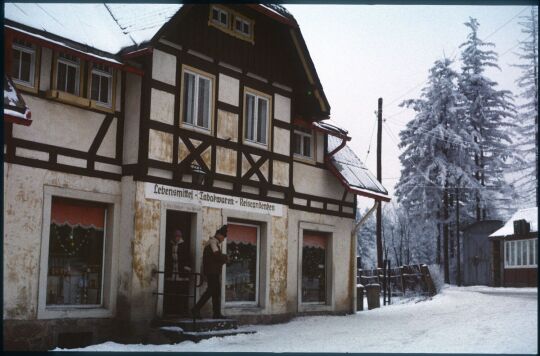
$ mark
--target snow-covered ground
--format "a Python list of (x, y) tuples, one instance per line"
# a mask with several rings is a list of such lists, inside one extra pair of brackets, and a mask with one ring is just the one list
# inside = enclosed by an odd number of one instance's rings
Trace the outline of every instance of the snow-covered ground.
[(419, 302), (414, 301), (382, 307), (374, 310), (359, 312), (355, 315), (301, 317), (284, 324), (270, 325), (253, 325), (244, 327), (258, 332), (251, 335), (240, 335), (204, 340), (198, 343), (187, 342), (171, 345), (123, 345), (110, 342), (79, 349), (85, 351), (182, 351), (225, 352), (323, 352), (448, 353), (538, 353), (537, 288), (447, 287), (441, 293), (430, 300)]

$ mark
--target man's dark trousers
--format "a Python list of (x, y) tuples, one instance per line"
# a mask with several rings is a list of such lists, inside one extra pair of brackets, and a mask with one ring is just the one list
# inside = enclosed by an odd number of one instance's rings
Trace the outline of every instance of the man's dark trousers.
[(212, 297), (213, 315), (215, 317), (221, 315), (221, 297), (220, 278), (220, 274), (207, 274), (206, 276), (208, 285), (206, 290), (200, 298), (194, 308), (195, 310), (199, 311), (206, 302)]

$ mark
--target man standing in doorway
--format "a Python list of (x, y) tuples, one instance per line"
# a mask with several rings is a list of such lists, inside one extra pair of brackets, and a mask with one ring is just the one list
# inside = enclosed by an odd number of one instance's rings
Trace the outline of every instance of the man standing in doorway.
[(216, 231), (215, 236), (210, 238), (205, 244), (203, 252), (203, 274), (205, 275), (208, 285), (206, 290), (193, 308), (192, 313), (195, 318), (200, 318), (200, 310), (205, 303), (212, 297), (213, 317), (215, 319), (221, 319), (225, 317), (221, 314), (221, 286), (220, 279), (222, 271), (222, 267), (227, 261), (227, 256), (221, 252), (221, 244), (227, 236), (227, 225), (224, 225)]

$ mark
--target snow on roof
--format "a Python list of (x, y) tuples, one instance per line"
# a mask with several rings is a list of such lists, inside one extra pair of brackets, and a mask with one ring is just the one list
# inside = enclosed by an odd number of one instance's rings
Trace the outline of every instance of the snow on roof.
[(4, 119), (14, 122), (21, 123), (27, 125), (31, 123), (30, 116), (30, 111), (21, 95), (18, 92), (15, 86), (6, 74), (4, 77)]
[[(384, 187), (368, 169), (348, 146), (345, 146), (330, 158), (331, 163), (346, 182), (349, 187), (361, 192), (367, 192), (388, 199), (388, 192)], [(342, 141), (342, 139), (328, 135), (328, 152), (330, 152), (340, 145)]]
[(80, 43), (108, 53), (117, 53), (123, 48), (141, 44), (152, 39), (157, 32), (182, 6), (178, 4), (90, 4), (80, 3), (76, 4), (62, 3), (5, 3), (5, 19), (6, 19)]
[(329, 120), (324, 120), (326, 121), (314, 122), (313, 121), (313, 125), (317, 128), (324, 129), (322, 130), (327, 131), (335, 133), (338, 135), (346, 136), (348, 135), (348, 131), (342, 128), (341, 128), (331, 121)]
[(530, 232), (538, 232), (538, 208), (533, 206), (533, 208), (521, 209), (514, 213), (510, 219), (505, 223), (503, 227), (491, 234), (490, 237), (503, 237), (507, 236), (514, 235), (514, 221), (525, 219), (530, 225)]

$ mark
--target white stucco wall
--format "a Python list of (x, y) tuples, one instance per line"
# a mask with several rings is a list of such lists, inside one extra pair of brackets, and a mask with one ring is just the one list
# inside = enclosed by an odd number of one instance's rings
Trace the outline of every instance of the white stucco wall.
[(120, 182), (49, 171), (42, 169), (4, 163), (4, 254), (3, 258), (4, 276), (4, 319), (35, 319), (37, 315), (38, 288), (41, 245), (42, 239), (44, 185), (77, 190), (83, 192), (92, 192), (113, 195), (120, 195)]
[(285, 155), (290, 156), (290, 131), (278, 127), (274, 127), (274, 137), (273, 135), (274, 145), (273, 143), (274, 152)]
[(138, 157), (140, 118), (140, 111), (141, 89), (142, 81), (141, 77), (132, 74), (126, 73), (126, 87), (125, 102), (124, 125), (123, 156), (123, 164), (132, 164), (137, 162)]
[(174, 124), (174, 110), (175, 96), (172, 94), (153, 88), (152, 87), (151, 92), (150, 119), (172, 125)]
[(289, 123), (291, 122), (291, 102), (290, 98), (277, 94), (274, 95), (275, 105), (275, 110), (274, 117), (279, 120)]
[(236, 106), (240, 105), (239, 104), (239, 80), (235, 78), (220, 73), (218, 78), (219, 78), (218, 100), (225, 103)]
[(343, 194), (344, 188), (335, 176), (328, 170), (315, 167), (310, 165), (294, 162), (293, 169), (293, 182), (296, 191), (307, 194), (323, 197), (341, 200)]
[(153, 53), (152, 78), (171, 85), (175, 85), (176, 81), (176, 57), (172, 55), (154, 48)]

